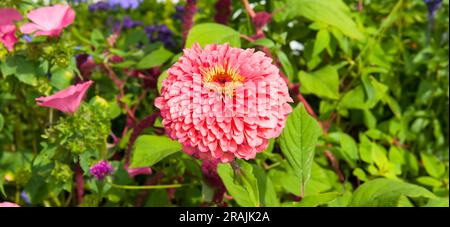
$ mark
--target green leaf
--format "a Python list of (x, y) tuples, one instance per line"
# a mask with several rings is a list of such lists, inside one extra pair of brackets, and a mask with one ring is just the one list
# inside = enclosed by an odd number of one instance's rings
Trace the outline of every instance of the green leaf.
[(215, 192), (216, 192), (215, 188), (212, 187), (207, 183), (203, 180), (202, 181), (202, 199), (207, 202), (212, 202), (214, 197)]
[(164, 63), (170, 59), (173, 55), (173, 53), (161, 47), (147, 55), (140, 61), (139, 62), (136, 67), (138, 69), (148, 69), (153, 67), (162, 65)]
[(125, 60), (127, 61), (120, 62), (112, 65), (113, 67), (118, 68), (128, 68), (133, 67), (136, 63), (135, 61), (129, 60)]
[(335, 27), (341, 31), (345, 35), (355, 39), (360, 39), (364, 38), (363, 34), (359, 30), (355, 23), (352, 19), (350, 15), (350, 11), (346, 4), (339, 0), (288, 0), (285, 6), (286, 10), (281, 13), (288, 13), (288, 17), (302, 16), (312, 21), (327, 24), (331, 26)]
[(208, 44), (220, 44), (229, 43), (233, 47), (240, 47), (241, 43), (240, 42), (240, 34), (232, 28), (220, 24), (214, 23), (205, 23), (196, 25), (190, 30), (187, 38), (185, 47), (189, 48), (195, 43), (199, 43), (200, 46), (204, 47)]
[(421, 176), (423, 177), (419, 177), (416, 179), (419, 184), (432, 187), (440, 187), (442, 184), (442, 182), (435, 178), (427, 176)]
[(425, 206), (426, 207), (449, 207), (449, 198), (431, 198)]
[(314, 43), (314, 45), (312, 57), (319, 55), (330, 43), (330, 35), (328, 31), (329, 30), (323, 29), (317, 33), (316, 39)]
[(15, 56), (7, 56), (4, 62), (0, 62), (0, 70), (4, 78), (5, 77), (11, 75), (12, 75), (16, 72), (17, 66), (16, 60)]
[(364, 90), (362, 86), (357, 86), (357, 87), (349, 91), (343, 95), (338, 107), (340, 110), (341, 108), (348, 109), (365, 109), (368, 107), (365, 103), (365, 95)]
[(314, 94), (322, 98), (337, 99), (339, 98), (339, 77), (336, 68), (332, 66), (326, 66), (320, 69), (313, 72), (309, 72), (301, 71), (299, 73), (299, 78), (301, 85), (300, 89), (302, 93), (307, 94)]
[(90, 39), (90, 43), (91, 43), (95, 46), (99, 46), (99, 45), (104, 43), (105, 38), (99, 29), (94, 29), (91, 34)]
[(4, 176), (2, 175), (0, 175), (0, 192), (3, 196), (4, 197), (5, 197), (6, 199), (7, 195), (4, 188)]
[(335, 141), (339, 141), (340, 145), (340, 147), (339, 151), (342, 157), (353, 167), (356, 165), (356, 161), (359, 159), (358, 154), (358, 149), (356, 143), (353, 138), (349, 135), (345, 133), (341, 132), (335, 132), (327, 134), (329, 137), (333, 137)]
[(399, 200), (401, 195), (413, 198), (421, 197), (430, 198), (436, 198), (436, 196), (425, 188), (412, 184), (390, 179), (379, 178), (367, 182), (358, 187), (353, 194), (353, 196), (349, 206), (359, 206), (357, 207), (365, 206), (373, 207), (382, 206), (397, 206)]
[(277, 197), (275, 189), (270, 177), (267, 176), (265, 171), (261, 167), (257, 165), (253, 165), (253, 172), (257, 180), (259, 193), (260, 201), (261, 206), (265, 206), (274, 207), (279, 206), (279, 201)]
[(384, 84), (379, 82), (373, 77), (369, 77), (369, 79), (371, 83), (376, 91), (376, 95), (384, 102), (382, 103), (386, 103), (397, 118), (401, 118), (402, 114), (401, 109), (397, 101), (388, 94), (388, 88), (389, 87)]
[(283, 51), (279, 50), (276, 52), (278, 59), (279, 59), (285, 73), (289, 80), (289, 81), (293, 81), (294, 79), (294, 70), (292, 65), (287, 56)]
[(35, 69), (37, 68), (35, 63), (30, 61), (26, 60), (24, 56), (17, 55), (15, 56), (8, 56), (5, 61), (6, 62), (1, 63), (1, 67), (0, 69), (4, 77), (10, 75), (15, 75), (18, 80), (24, 83), (32, 86), (36, 86), (37, 84), (37, 78)]
[(419, 172), (419, 165), (416, 157), (413, 153), (406, 151), (404, 153), (404, 157), (407, 169), (408, 172), (413, 176), (417, 176)]
[(301, 186), (299, 178), (296, 175), (292, 170), (291, 166), (286, 166), (289, 167), (284, 169), (280, 168), (276, 168), (270, 169), (269, 173), (267, 174), (270, 176), (271, 180), (274, 184), (274, 186), (287, 192), (296, 195), (300, 195), (300, 190)]
[(270, 49), (274, 47), (275, 47), (275, 43), (270, 39), (266, 38), (261, 38), (263, 39), (259, 39), (255, 41), (249, 43), (249, 46), (264, 46)]
[(164, 72), (162, 72), (158, 78), (157, 85), (158, 92), (161, 93), (162, 85), (162, 81), (166, 78), (168, 77), (168, 73), (166, 69)]
[[(304, 197), (308, 196), (323, 193), (332, 190), (334, 185), (338, 182), (338, 178), (336, 174), (331, 170), (323, 168), (320, 165), (313, 161), (311, 169), (311, 177), (308, 182), (305, 188)], [(299, 191), (300, 187), (298, 187)]]
[(282, 152), (287, 159), (290, 165), (292, 166), (295, 173), (300, 179), (302, 192), (304, 193), (305, 186), (310, 177), (312, 162), (313, 160), (315, 147), (318, 139), (322, 132), (320, 125), (315, 119), (308, 114), (302, 103), (300, 103), (288, 117), (286, 123), (286, 125), (280, 137), (280, 145)]
[(283, 205), (287, 206), (304, 207), (316, 207), (320, 205), (324, 205), (330, 202), (331, 202), (341, 195), (340, 193), (336, 192), (331, 192), (327, 193), (320, 194), (305, 196), (300, 202), (296, 202), (285, 204)]
[(445, 165), (435, 156), (421, 152), (420, 155), (422, 162), (426, 171), (429, 175), (439, 179), (442, 178), (445, 173)]
[(357, 168), (353, 170), (353, 175), (357, 177), (359, 180), (364, 181), (368, 181), (368, 179), (365, 172), (360, 168)]
[(142, 135), (137, 138), (135, 143), (130, 168), (135, 168), (151, 166), (155, 164), (164, 158), (168, 156), (181, 150), (181, 145), (177, 142), (172, 140), (167, 137), (163, 136), (146, 135)]
[(4, 126), (4, 118), (2, 114), (0, 112), (0, 132), (1, 132)]
[(245, 207), (259, 207), (260, 205), (258, 183), (253, 173), (253, 169), (252, 165), (244, 161), (236, 160), (239, 165), (239, 169), (235, 171), (229, 163), (225, 164), (219, 164), (217, 170), (217, 171), (225, 186), (228, 192), (239, 205)]
[(52, 75), (50, 83), (51, 85), (59, 90), (61, 90), (70, 86), (72, 81), (74, 77), (74, 73), (70, 70), (64, 69), (59, 69), (53, 72), (52, 71)]

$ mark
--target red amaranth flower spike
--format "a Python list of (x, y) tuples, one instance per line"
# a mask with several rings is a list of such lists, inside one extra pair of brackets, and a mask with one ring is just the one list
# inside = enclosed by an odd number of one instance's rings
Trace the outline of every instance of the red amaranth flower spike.
[(183, 23), (182, 27), (183, 29), (182, 33), (183, 41), (183, 46), (186, 41), (189, 31), (192, 27), (194, 22), (193, 19), (197, 9), (196, 8), (196, 0), (187, 0), (187, 3), (184, 9), (183, 19)]
[(215, 22), (220, 23), (225, 25), (228, 24), (228, 20), (231, 15), (232, 11), (232, 4), (231, 0), (217, 0), (215, 7), (216, 12), (214, 18)]

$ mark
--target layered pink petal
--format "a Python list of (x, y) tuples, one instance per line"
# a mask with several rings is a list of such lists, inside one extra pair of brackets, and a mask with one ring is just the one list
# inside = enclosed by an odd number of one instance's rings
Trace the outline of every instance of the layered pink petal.
[(63, 90), (59, 91), (54, 94), (50, 96), (44, 97), (40, 97), (35, 99), (38, 105), (52, 108), (57, 109), (63, 112), (68, 113), (73, 113), (77, 110), (87, 91), (91, 85), (92, 85), (93, 81), (89, 81), (79, 84), (73, 85)]

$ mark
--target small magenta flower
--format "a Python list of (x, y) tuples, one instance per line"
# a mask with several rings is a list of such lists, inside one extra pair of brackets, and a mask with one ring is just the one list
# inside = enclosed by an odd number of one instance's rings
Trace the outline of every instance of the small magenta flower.
[(105, 160), (103, 160), (94, 165), (90, 168), (90, 173), (98, 180), (103, 180), (106, 176), (111, 175), (114, 170), (112, 166)]
[(34, 99), (37, 101), (37, 105), (42, 106), (53, 108), (61, 111), (67, 113), (73, 113), (77, 110), (89, 88), (93, 83), (93, 81), (88, 81), (80, 84), (72, 85), (65, 89), (57, 92), (50, 96), (45, 97), (41, 97)]
[(14, 21), (22, 20), (22, 16), (21, 15), (16, 9), (12, 8), (0, 8), (0, 42), (5, 46), (8, 51), (12, 51), (14, 47), (14, 45), (18, 40), (16, 36), (15, 37), (16, 27)]
[(59, 36), (63, 28), (67, 27), (74, 21), (75, 17), (75, 11), (68, 5), (63, 4), (59, 4), (53, 6), (43, 7), (30, 11), (26, 16), (33, 22), (23, 24), (20, 29), (22, 33), (26, 34), (30, 34), (34, 33), (36, 37), (37, 36), (48, 36), (55, 37)]

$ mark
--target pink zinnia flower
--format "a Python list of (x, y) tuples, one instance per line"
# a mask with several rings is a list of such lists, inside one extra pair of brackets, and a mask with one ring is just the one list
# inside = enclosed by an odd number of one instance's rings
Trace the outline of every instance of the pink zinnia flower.
[(20, 207), (19, 205), (14, 203), (8, 202), (0, 202), (0, 207)]
[(161, 94), (155, 101), (155, 105), (161, 110), (162, 122), (169, 136), (183, 144), (183, 150), (187, 153), (203, 159), (218, 159), (224, 162), (232, 161), (235, 157), (245, 159), (253, 159), (257, 153), (262, 151), (267, 147), (269, 139), (279, 136), (283, 129), (287, 115), (293, 110), (287, 102), (292, 102), (286, 83), (279, 75), (279, 70), (263, 52), (256, 52), (252, 49), (245, 50), (231, 47), (227, 44), (223, 45), (207, 45), (203, 50), (198, 44), (194, 44), (192, 48), (184, 50), (184, 55), (168, 71), (168, 77), (163, 80)]
[(52, 6), (43, 7), (30, 11), (26, 16), (33, 22), (23, 24), (20, 29), (22, 33), (27, 34), (33, 33), (37, 36), (59, 36), (63, 28), (67, 27), (74, 21), (75, 17), (75, 12), (69, 5), (60, 4)]
[(18, 41), (17, 37), (15, 36), (16, 28), (14, 21), (22, 20), (22, 16), (16, 9), (12, 8), (0, 8), (0, 42), (2, 42), (7, 49), (8, 51), (12, 51), (15, 43)]
[(87, 91), (91, 85), (92, 85), (93, 81), (88, 81), (80, 84), (72, 85), (65, 89), (57, 92), (51, 96), (43, 97), (36, 98), (37, 104), (40, 106), (44, 106), (56, 109), (66, 113), (73, 113), (77, 110)]

